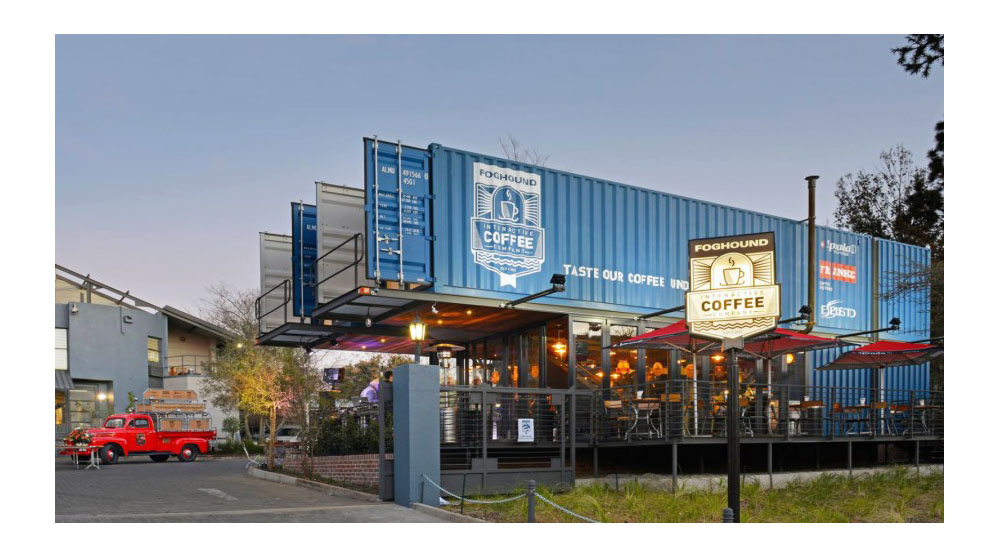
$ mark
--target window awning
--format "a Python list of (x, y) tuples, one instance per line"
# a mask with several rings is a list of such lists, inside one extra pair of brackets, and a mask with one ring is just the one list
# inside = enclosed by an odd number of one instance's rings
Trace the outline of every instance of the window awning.
[(73, 381), (68, 371), (64, 370), (55, 370), (55, 389), (60, 390), (70, 390), (74, 388)]

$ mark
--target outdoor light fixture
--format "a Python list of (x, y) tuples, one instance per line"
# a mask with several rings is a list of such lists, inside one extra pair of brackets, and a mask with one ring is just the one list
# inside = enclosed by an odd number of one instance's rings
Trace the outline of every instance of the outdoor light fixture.
[(811, 307), (807, 305), (802, 305), (799, 310), (799, 316), (778, 321), (777, 323), (780, 324), (788, 323), (796, 321), (804, 320), (808, 320), (812, 313)]
[(551, 287), (540, 292), (523, 297), (513, 301), (504, 303), (499, 306), (502, 308), (508, 309), (537, 298), (560, 292), (564, 292), (566, 276), (561, 274), (553, 274), (550, 280)]
[(240, 342), (238, 343), (237, 343), (236, 347), (239, 349), (243, 348), (243, 344), (244, 343)]
[(719, 362), (723, 360), (724, 360), (724, 355), (720, 354), (716, 354), (711, 357), (712, 361)]
[(889, 322), (889, 326), (883, 328), (866, 331), (848, 333), (835, 336), (834, 338), (837, 339), (855, 336), (860, 336), (882, 332), (899, 330), (901, 325), (901, 320), (897, 317), (893, 317)]
[(107, 395), (104, 393), (99, 393), (97, 396), (98, 400), (99, 400), (103, 401), (107, 399)]
[(795, 362), (795, 354), (791, 353), (787, 353), (785, 356), (785, 360), (787, 364), (791, 364)]
[(565, 344), (557, 341), (553, 346), (554, 352), (560, 356), (566, 355), (567, 348)]
[(415, 311), (415, 317), (414, 321), (410, 323), (409, 328), (410, 339), (415, 343), (415, 362), (419, 363), (421, 348), (421, 343), (425, 338), (427, 330), (426, 324), (420, 320), (419, 313)]

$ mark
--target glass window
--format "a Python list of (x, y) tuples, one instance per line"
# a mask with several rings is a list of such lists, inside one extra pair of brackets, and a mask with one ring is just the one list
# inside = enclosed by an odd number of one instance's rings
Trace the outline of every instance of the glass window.
[(540, 364), (541, 344), (541, 336), (542, 332), (540, 328), (536, 328), (526, 332), (524, 336), (525, 356), (525, 364), (527, 368), (527, 372), (520, 384), (525, 387), (532, 388), (538, 388), (541, 374)]
[(144, 418), (138, 418), (131, 421), (130, 427), (134, 428), (145, 429), (149, 429), (149, 421)]
[(68, 370), (68, 351), (67, 328), (55, 328), (55, 370)]
[(603, 324), (599, 322), (573, 322), (577, 379), (594, 386), (602, 385), (604, 374), (602, 367), (602, 338)]
[(568, 331), (566, 319), (553, 320), (546, 324), (546, 363), (545, 367), (546, 387), (551, 388), (568, 388), (569, 377), (568, 372)]
[[(612, 386), (633, 384), (637, 383), (638, 372), (638, 349), (610, 349), (611, 375)], [(614, 344), (637, 335), (639, 329), (635, 326), (619, 325), (610, 325), (610, 344)]]
[(484, 364), (485, 377), (484, 380), (492, 386), (501, 386), (503, 379), (503, 347), (502, 338), (497, 337), (486, 340), (485, 366)]
[(484, 353), (484, 344), (481, 340), (471, 344), (470, 355), (470, 359), (467, 365), (469, 371), (468, 376), (469, 385), (473, 386), (477, 386), (481, 385), (484, 379), (484, 366), (485, 362)]
[(676, 370), (678, 363), (674, 361), (677, 357), (679, 351), (667, 349), (647, 349), (645, 362), (646, 368), (646, 380), (649, 385), (650, 393), (654, 395), (661, 394), (666, 392), (667, 382), (670, 378), (670, 372), (672, 365)]
[(55, 425), (62, 426), (65, 422), (66, 392), (57, 390), (55, 393)]
[(159, 364), (161, 360), (161, 339), (154, 337), (148, 337), (147, 342), (147, 351), (148, 363), (155, 364)]
[(510, 335), (507, 339), (506, 377), (504, 383), (505, 386), (519, 386), (522, 379), (520, 375), (520, 349), (521, 335)]
[(105, 421), (104, 428), (115, 429), (122, 428), (124, 425), (124, 418), (111, 418)]

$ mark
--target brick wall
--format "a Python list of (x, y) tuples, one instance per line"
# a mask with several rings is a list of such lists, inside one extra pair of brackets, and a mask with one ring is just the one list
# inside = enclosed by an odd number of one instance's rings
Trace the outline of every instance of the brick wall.
[[(357, 455), (321, 456), (313, 457), (312, 464), (314, 474), (330, 479), (357, 485), (378, 486), (379, 454), (363, 454)], [(301, 460), (300, 455), (290, 455), (283, 461), (283, 467), (293, 472), (302, 473)], [(386, 454), (387, 458), (391, 458), (391, 454)]]

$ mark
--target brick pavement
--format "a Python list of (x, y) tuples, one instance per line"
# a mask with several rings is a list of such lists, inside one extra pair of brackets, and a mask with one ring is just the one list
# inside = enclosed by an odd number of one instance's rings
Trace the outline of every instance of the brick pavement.
[(246, 475), (244, 460), (201, 460), (191, 463), (182, 463), (172, 459), (163, 463), (153, 463), (145, 457), (130, 458), (111, 466), (102, 466), (101, 470), (76, 470), (66, 457), (57, 457), (55, 464), (55, 522), (380, 522), (440, 522), (436, 518), (390, 503), (370, 503), (348, 498), (328, 495), (305, 488), (253, 479)]

